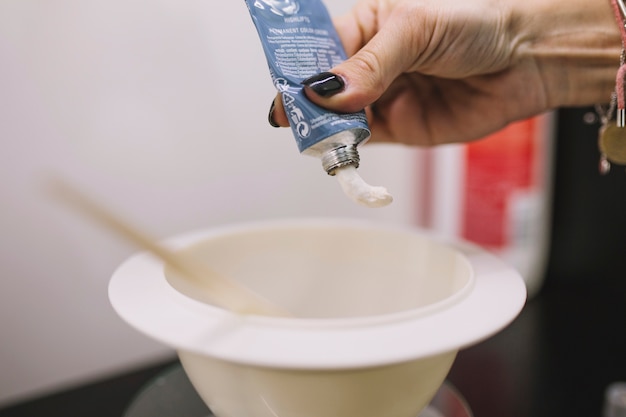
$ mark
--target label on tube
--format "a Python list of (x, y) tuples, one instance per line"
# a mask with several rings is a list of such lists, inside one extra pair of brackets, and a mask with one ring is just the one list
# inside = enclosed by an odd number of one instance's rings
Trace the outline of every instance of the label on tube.
[(346, 59), (346, 55), (325, 5), (320, 0), (245, 0), (261, 40), (274, 85), (281, 94), (294, 136), (301, 153), (321, 157), (329, 150), (347, 146), (355, 146), (369, 138), (370, 133), (364, 111), (349, 114), (335, 113), (315, 105), (306, 98), (301, 82), (308, 77), (329, 70)]

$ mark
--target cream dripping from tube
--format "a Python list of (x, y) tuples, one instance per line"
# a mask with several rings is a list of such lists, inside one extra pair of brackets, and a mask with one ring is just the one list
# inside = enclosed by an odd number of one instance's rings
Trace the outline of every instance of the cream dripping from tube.
[(358, 203), (365, 206), (374, 208), (387, 206), (394, 200), (385, 187), (370, 185), (363, 180), (353, 165), (346, 166), (335, 170), (335, 175), (341, 187), (345, 194)]
[(349, 114), (332, 112), (316, 105), (309, 101), (303, 91), (301, 82), (313, 75), (328, 71), (345, 60), (346, 56), (329, 14), (321, 0), (245, 0), (261, 40), (274, 85), (281, 94), (285, 110), (289, 119), (293, 134), (301, 153), (320, 158), (324, 169), (328, 174), (336, 176), (344, 192), (355, 201), (368, 207), (383, 207), (393, 200), (385, 188), (369, 186), (358, 174), (359, 158), (357, 146), (369, 139), (370, 133), (364, 111)]

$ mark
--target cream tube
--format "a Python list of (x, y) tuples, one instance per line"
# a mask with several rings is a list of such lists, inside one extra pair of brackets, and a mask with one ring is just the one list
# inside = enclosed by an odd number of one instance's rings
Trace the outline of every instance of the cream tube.
[[(369, 139), (370, 132), (364, 111), (348, 114), (331, 112), (310, 102), (303, 91), (302, 81), (316, 74), (327, 71), (347, 58), (327, 10), (321, 0), (245, 0), (262, 43), (274, 85), (281, 94), (285, 110), (289, 119), (293, 134), (301, 153), (320, 158), (324, 169), (330, 176), (341, 172), (339, 179), (342, 189), (354, 200), (369, 207), (383, 207), (393, 200), (384, 188), (371, 186), (364, 182), (356, 171), (360, 162), (357, 147)], [(346, 166), (353, 169), (342, 171)]]

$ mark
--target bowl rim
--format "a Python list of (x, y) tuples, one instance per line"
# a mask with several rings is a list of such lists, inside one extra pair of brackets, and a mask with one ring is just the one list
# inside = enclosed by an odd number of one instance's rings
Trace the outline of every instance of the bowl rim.
[(308, 319), (240, 315), (196, 300), (175, 290), (166, 279), (164, 263), (144, 251), (133, 255), (116, 269), (109, 283), (109, 299), (116, 313), (136, 330), (170, 347), (233, 362), (257, 366), (296, 369), (341, 369), (380, 366), (423, 358), (458, 350), (484, 340), (507, 326), (520, 312), (526, 302), (526, 286), (518, 272), (494, 255), (472, 243), (444, 237), (431, 231), (408, 225), (392, 225), (376, 221), (335, 218), (293, 218), (289, 219), (264, 220), (220, 226), (177, 235), (164, 241), (169, 247), (182, 248), (202, 240), (235, 233), (279, 227), (353, 227), (414, 234), (451, 248), (464, 258), (473, 272), (471, 279), (460, 291), (432, 305), (396, 313), (367, 317), (330, 319)]

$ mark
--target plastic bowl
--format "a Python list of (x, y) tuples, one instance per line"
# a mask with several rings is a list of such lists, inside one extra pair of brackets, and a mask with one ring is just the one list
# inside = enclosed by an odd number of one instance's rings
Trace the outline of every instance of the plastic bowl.
[(295, 318), (244, 316), (228, 312), (205, 301), (202, 287), (169, 272), (162, 262), (143, 252), (126, 261), (113, 275), (109, 289), (110, 301), (119, 315), (136, 329), (176, 349), (185, 370), (198, 393), (218, 417), (415, 417), (428, 404), (446, 377), (458, 350), (483, 340), (505, 327), (518, 315), (526, 300), (526, 289), (519, 274), (496, 257), (469, 243), (445, 240), (418, 229), (343, 219), (297, 219), (259, 222), (190, 233), (165, 242), (173, 247), (202, 258), (211, 268), (242, 283), (294, 314)]

